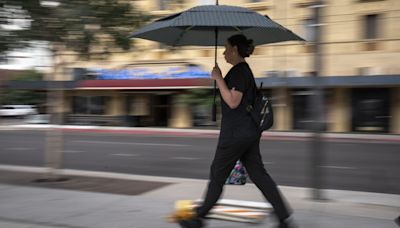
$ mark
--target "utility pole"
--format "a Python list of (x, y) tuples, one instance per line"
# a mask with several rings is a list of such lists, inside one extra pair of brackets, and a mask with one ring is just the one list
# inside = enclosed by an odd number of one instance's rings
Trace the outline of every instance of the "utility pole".
[(321, 139), (321, 133), (323, 132), (325, 124), (324, 109), (324, 100), (323, 89), (320, 82), (320, 78), (323, 66), (321, 44), (322, 25), (321, 20), (321, 12), (324, 6), (324, 0), (318, 0), (310, 7), (314, 12), (314, 21), (313, 25), (315, 34), (314, 51), (314, 64), (313, 85), (314, 83), (313, 92), (311, 98), (313, 117), (312, 127), (313, 133), (311, 148), (311, 175), (312, 199), (317, 200), (324, 200), (323, 191), (324, 183), (324, 173), (322, 167), (325, 159), (324, 158), (323, 143)]
[[(4, 96), (5, 94), (4, 90), (5, 92), (6, 84), (5, 86), (6, 80), (4, 80), (1, 76), (0, 78), (0, 107), (5, 104), (4, 99), (5, 101), (5, 97)], [(0, 117), (0, 125), (4, 124), (3, 123), (3, 118)]]

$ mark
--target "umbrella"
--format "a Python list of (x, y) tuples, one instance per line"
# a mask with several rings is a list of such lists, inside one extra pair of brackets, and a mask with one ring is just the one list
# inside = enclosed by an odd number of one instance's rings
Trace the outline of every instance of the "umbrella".
[[(265, 44), (292, 40), (297, 41), (304, 41), (303, 39), (281, 25), (275, 22), (268, 17), (246, 8), (233, 6), (219, 5), (217, 0), (217, 5), (206, 5), (194, 7), (185, 11), (159, 19), (141, 28), (130, 35), (131, 38), (140, 38), (160, 42), (172, 46), (184, 46), (188, 45), (205, 46), (211, 46), (215, 45), (215, 64), (217, 57), (217, 46), (224, 45), (227, 39), (231, 36), (240, 33), (253, 40), (255, 45)], [(214, 94), (213, 121), (215, 121), (215, 89), (216, 85), (214, 81)]]

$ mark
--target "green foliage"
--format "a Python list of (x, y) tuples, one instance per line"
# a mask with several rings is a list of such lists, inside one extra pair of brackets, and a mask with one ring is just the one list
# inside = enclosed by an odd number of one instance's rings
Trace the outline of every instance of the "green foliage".
[(43, 74), (33, 70), (28, 70), (15, 77), (14, 81), (38, 81), (43, 80)]
[[(45, 93), (36, 91), (28, 90), (26, 90), (8, 89), (4, 91), (4, 96), (2, 96), (2, 100), (1, 103), (4, 104), (24, 104), (39, 105), (37, 106), (44, 104), (46, 100), (46, 96)], [(27, 71), (13, 79), (16, 81), (38, 81), (42, 80), (43, 76), (43, 75), (35, 71)]]
[[(213, 103), (213, 90), (209, 89), (193, 89), (184, 94), (181, 94), (179, 98), (179, 102), (191, 105), (192, 106), (197, 106), (195, 105), (210, 107)], [(219, 96), (216, 97), (217, 101), (218, 103), (219, 101)]]
[[(0, 0), (0, 33), (5, 36), (0, 37), (0, 52), (8, 50), (16, 46), (16, 43), (25, 45), (29, 42), (36, 41), (46, 41), (50, 43), (53, 52), (60, 48), (66, 48), (80, 53), (82, 57), (90, 58), (93, 53), (102, 50), (106, 53), (109, 48), (117, 47), (123, 50), (130, 50), (132, 42), (127, 36), (138, 26), (150, 19), (150, 17), (134, 8), (130, 1), (126, 0), (53, 0), (49, 2), (58, 2), (59, 6), (51, 6), (43, 4), (46, 1), (34, 0)], [(20, 29), (14, 30), (9, 30), (2, 29), (1, 25), (9, 25), (20, 19), (31, 22), (20, 25)]]

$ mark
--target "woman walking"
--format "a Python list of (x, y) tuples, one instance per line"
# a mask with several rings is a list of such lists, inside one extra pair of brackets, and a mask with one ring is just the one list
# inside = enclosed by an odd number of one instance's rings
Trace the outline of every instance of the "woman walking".
[(249, 114), (246, 110), (246, 106), (251, 103), (254, 95), (255, 86), (254, 77), (250, 68), (244, 59), (251, 55), (254, 49), (252, 41), (247, 39), (244, 35), (239, 34), (228, 38), (225, 47), (224, 56), (226, 61), (232, 65), (232, 67), (224, 79), (219, 67), (215, 66), (212, 71), (211, 75), (218, 85), (221, 97), (221, 107), (222, 115), (220, 135), (214, 159), (211, 166), (209, 183), (203, 204), (196, 209), (196, 216), (190, 219), (178, 221), (180, 225), (185, 228), (196, 228), (203, 227), (203, 220), (208, 213), (219, 199), (224, 187), (225, 182), (236, 162), (239, 158), (247, 170), (249, 176), (265, 197), (270, 202), (279, 221), (278, 228), (289, 228), (288, 219), (291, 213), (285, 203), (275, 183), (266, 171), (264, 167), (260, 152), (259, 146), (261, 134)]

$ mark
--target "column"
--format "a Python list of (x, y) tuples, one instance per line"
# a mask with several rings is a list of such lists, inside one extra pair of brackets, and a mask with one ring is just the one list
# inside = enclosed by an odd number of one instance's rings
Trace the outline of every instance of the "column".
[(389, 126), (389, 132), (395, 134), (400, 134), (400, 89), (399, 87), (395, 88), (392, 88), (391, 93), (390, 115), (391, 116)]
[(185, 103), (179, 102), (179, 98), (177, 97), (180, 95), (174, 95), (173, 97), (173, 101), (171, 107), (171, 117), (168, 121), (168, 126), (172, 128), (188, 128), (193, 126), (193, 123), (191, 110), (190, 105)]
[(120, 116), (123, 115), (124, 111), (124, 100), (122, 96), (122, 94), (120, 94), (117, 92), (112, 92), (111, 96), (111, 100), (109, 104), (107, 104), (106, 115)]
[(349, 89), (345, 88), (335, 88), (333, 94), (332, 101), (327, 107), (329, 111), (328, 118), (328, 132), (349, 132), (351, 129), (351, 103), (350, 105), (351, 99), (351, 95)]
[(290, 95), (289, 97), (288, 89), (284, 88), (273, 89), (273, 95), (274, 99), (273, 100), (274, 122), (273, 130), (282, 131), (287, 131), (292, 130), (293, 123), (292, 106), (292, 100)]

